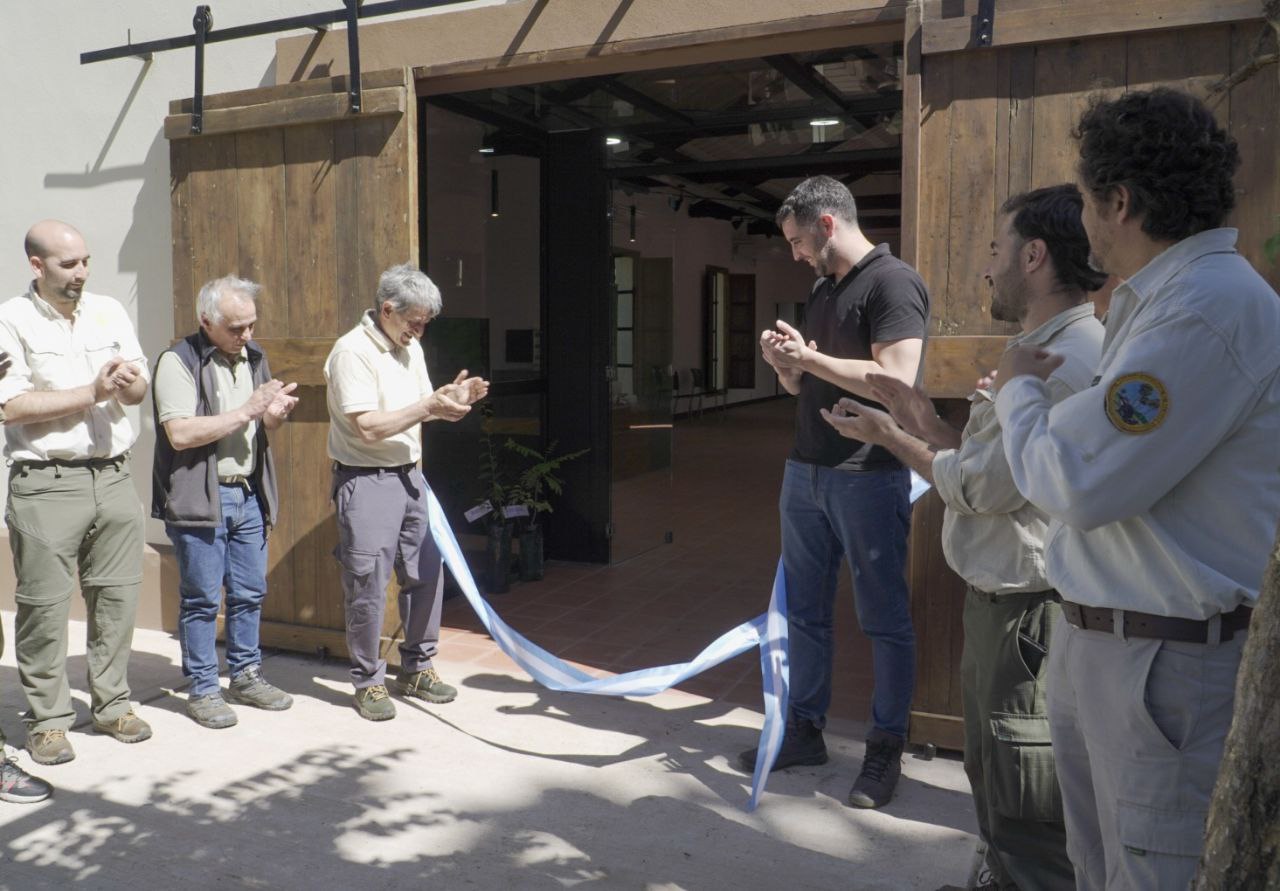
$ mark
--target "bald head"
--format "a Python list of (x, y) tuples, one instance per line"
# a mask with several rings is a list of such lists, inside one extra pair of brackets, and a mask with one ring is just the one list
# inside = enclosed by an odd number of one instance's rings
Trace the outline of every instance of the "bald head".
[(41, 297), (58, 307), (79, 301), (88, 273), (89, 254), (83, 236), (75, 227), (57, 220), (43, 220), (30, 228), (24, 240), (24, 247), (33, 273), (35, 287)]
[(28, 258), (38, 257), (42, 259), (48, 257), (61, 247), (70, 247), (72, 242), (84, 243), (83, 236), (76, 228), (62, 221), (47, 219), (34, 224), (28, 231), (24, 240), (24, 250)]

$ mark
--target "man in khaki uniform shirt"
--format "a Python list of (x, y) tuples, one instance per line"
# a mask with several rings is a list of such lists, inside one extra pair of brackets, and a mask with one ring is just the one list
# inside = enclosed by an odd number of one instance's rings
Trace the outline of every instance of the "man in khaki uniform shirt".
[[(1046, 710), (1046, 654), (1060, 611), (1043, 567), (1047, 517), (1015, 488), (989, 386), (974, 392), (969, 420), (962, 434), (938, 417), (924, 393), (890, 379), (876, 381), (877, 395), (893, 416), (846, 401), (827, 419), (845, 435), (880, 443), (935, 485), (946, 507), (941, 541), (948, 565), (968, 583), (964, 614), (964, 649), (961, 668), (965, 731), (965, 761), (986, 853), (986, 874), (978, 887), (994, 889), (1073, 889), (1076, 883), (1068, 855)], [(1082, 197), (1074, 185), (1060, 185), (1013, 197), (1003, 206), (985, 279), (993, 286), (991, 313), (996, 321), (1018, 322), (1022, 331), (1009, 344), (1052, 349), (1066, 358), (1047, 384), (1054, 402), (1088, 388), (1100, 354), (1103, 331), (1086, 296), (1106, 279), (1088, 266), (1089, 245), (1081, 220)]]
[(488, 390), (487, 382), (461, 372), (454, 382), (433, 390), (419, 341), (426, 326), (442, 309), (440, 291), (425, 274), (408, 264), (387, 269), (380, 278), (373, 309), (365, 313), (358, 325), (337, 341), (324, 366), (330, 424), (328, 451), (334, 462), (333, 487), (339, 538), (336, 555), (342, 567), (346, 628), (357, 711), (368, 720), (386, 720), (396, 716), (385, 685), (386, 664), (379, 653), (386, 591), (393, 569), (400, 584), (398, 605), (405, 635), (399, 649), (401, 665), (396, 687), (402, 694), (436, 703), (451, 702), (457, 691), (441, 680), (431, 664), (439, 638), (443, 561), (430, 531), (426, 480), (418, 466), (421, 455), (421, 425), (428, 421), (461, 419)]
[(67, 623), (77, 572), (89, 619), (87, 660), (94, 729), (129, 744), (150, 738), (151, 728), (130, 709), (127, 669), (141, 578), (143, 516), (131, 477), (128, 451), (137, 437), (121, 406), (138, 404), (146, 395), (147, 365), (125, 309), (111, 298), (84, 291), (90, 257), (81, 233), (66, 223), (48, 220), (31, 227), (24, 244), (34, 278), (27, 292), (0, 305), (0, 348), (12, 357), (11, 371), (0, 383), (0, 403), (5, 415), (6, 456), (11, 460), (6, 517), (17, 580), (16, 656), (28, 703), (28, 747), (35, 761), (51, 765), (75, 758), (65, 734), (75, 720), (66, 673)]

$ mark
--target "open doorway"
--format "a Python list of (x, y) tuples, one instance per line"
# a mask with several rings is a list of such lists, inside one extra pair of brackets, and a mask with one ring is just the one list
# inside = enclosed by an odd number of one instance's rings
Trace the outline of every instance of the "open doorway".
[[(808, 266), (794, 262), (772, 219), (783, 198), (804, 177), (824, 172), (847, 182), (858, 201), (861, 225), (871, 239), (899, 249), (901, 202), (902, 46), (884, 43), (428, 96), (422, 102), (423, 263), (445, 288), (446, 316), (429, 331), (428, 355), (473, 356), (494, 382), (492, 429), (539, 445), (560, 437), (563, 448), (590, 448), (588, 459), (568, 473), (565, 498), (552, 519), (571, 531), (551, 540), (549, 556), (603, 562), (624, 560), (671, 540), (672, 474), (698, 472), (680, 465), (680, 431), (752, 402), (783, 398), (755, 345), (760, 330), (781, 316), (797, 321), (813, 278)], [(455, 518), (479, 499), (473, 480), (479, 423), (428, 426), (428, 451), (442, 500)], [(573, 373), (557, 372), (556, 359), (566, 354), (583, 357)], [(753, 448), (739, 436), (727, 448)]]

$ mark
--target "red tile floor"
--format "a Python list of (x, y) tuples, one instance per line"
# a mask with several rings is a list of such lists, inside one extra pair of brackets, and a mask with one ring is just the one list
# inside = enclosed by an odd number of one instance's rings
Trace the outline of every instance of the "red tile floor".
[[(778, 556), (777, 499), (784, 461), (790, 449), (795, 400), (782, 399), (676, 421), (669, 495), (665, 473), (656, 482), (647, 475), (627, 481), (615, 494), (615, 521), (621, 533), (629, 519), (625, 503), (646, 514), (636, 525), (648, 526), (664, 504), (674, 540), (609, 566), (549, 561), (543, 581), (514, 583), (509, 592), (489, 598), (496, 611), (518, 631), (556, 655), (591, 668), (613, 673), (688, 660), (724, 631), (765, 611)], [(837, 598), (832, 717), (864, 722), (870, 717), (871, 662), (869, 644), (856, 625), (847, 568), (842, 568)], [(510, 668), (511, 662), (489, 639), (463, 597), (454, 597), (445, 603), (441, 649), (450, 658), (490, 668)], [(761, 710), (762, 706), (757, 651), (749, 651), (682, 684), (681, 690)], [(626, 497), (626, 488), (637, 490), (635, 498)]]

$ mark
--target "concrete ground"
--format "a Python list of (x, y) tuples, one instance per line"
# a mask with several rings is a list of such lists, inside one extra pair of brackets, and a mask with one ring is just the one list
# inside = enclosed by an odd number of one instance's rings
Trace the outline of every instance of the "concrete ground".
[[(489, 668), (439, 657), (437, 667), (461, 692), (451, 705), (429, 706), (397, 700), (398, 718), (374, 725), (355, 714), (343, 665), (293, 655), (273, 654), (264, 661), (267, 677), (296, 696), (292, 711), (270, 714), (240, 707), (238, 727), (216, 731), (199, 728), (184, 715), (177, 640), (162, 632), (138, 631), (131, 666), (134, 699), (156, 736), (131, 747), (91, 732), (84, 683), (84, 624), (73, 622), (69, 663), (79, 722), (69, 736), (79, 756), (68, 764), (39, 768), (23, 750), (18, 763), (55, 784), (54, 798), (38, 805), (0, 804), (0, 889), (77, 888), (490, 888), (713, 889), (731, 888), (914, 889), (966, 886), (976, 843), (971, 797), (958, 759), (905, 757), (899, 794), (884, 811), (854, 810), (842, 803), (861, 760), (861, 726), (843, 721), (828, 728), (829, 764), (775, 774), (756, 813), (745, 812), (749, 780), (730, 765), (735, 752), (755, 744), (761, 712), (676, 691), (645, 699), (620, 700), (543, 691), (514, 667)], [(22, 699), (12, 649), (13, 615), (2, 614), (6, 647), (0, 663), (0, 725), (11, 744), (23, 745)]]

